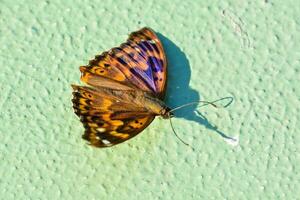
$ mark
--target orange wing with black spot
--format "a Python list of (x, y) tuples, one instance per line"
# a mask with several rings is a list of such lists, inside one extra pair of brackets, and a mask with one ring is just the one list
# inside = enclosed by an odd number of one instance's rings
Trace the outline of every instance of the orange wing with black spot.
[(79, 117), (85, 128), (85, 132), (83, 138), (89, 141), (91, 145), (98, 147), (109, 147), (125, 141), (135, 136), (151, 123), (155, 116), (150, 114), (142, 105), (134, 102), (137, 94), (136, 91), (113, 90), (104, 88), (93, 88), (82, 86), (78, 86), (72, 85), (73, 89), (73, 107), (76, 113)]
[[(111, 88), (112, 82), (118, 85), (120, 84), (128, 86), (132, 88), (138, 88), (153, 94), (161, 99), (163, 98), (166, 85), (167, 67), (167, 63), (163, 47), (160, 41), (154, 32), (149, 28), (143, 28), (141, 30), (131, 33), (127, 41), (119, 46), (101, 54), (89, 62), (89, 65), (80, 67), (80, 71), (82, 72), (81, 80), (90, 85), (97, 87), (107, 87)], [(111, 82), (108, 86), (106, 85), (108, 78)], [(102, 82), (104, 78), (106, 82)]]
[(91, 145), (98, 147), (108, 147), (125, 141), (133, 137), (139, 133), (151, 123), (155, 116), (148, 111), (143, 103), (138, 101), (140, 95), (146, 92), (160, 99), (164, 97), (166, 85), (167, 65), (164, 51), (161, 43), (155, 33), (150, 28), (144, 28), (136, 32), (131, 33), (127, 41), (119, 46), (101, 54), (90, 61), (88, 65), (80, 67), (81, 74), (81, 80), (92, 87), (80, 86), (73, 86), (73, 105), (75, 112), (79, 117), (85, 128), (85, 132), (83, 138), (89, 141)]

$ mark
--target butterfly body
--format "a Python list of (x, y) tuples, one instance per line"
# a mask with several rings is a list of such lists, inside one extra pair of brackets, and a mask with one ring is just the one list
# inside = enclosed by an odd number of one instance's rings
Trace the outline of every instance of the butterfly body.
[(155, 116), (161, 116), (164, 118), (172, 117), (170, 110), (163, 101), (166, 85), (166, 75), (167, 67), (165, 54), (161, 43), (154, 32), (149, 28), (143, 28), (141, 30), (131, 33), (127, 41), (121, 45), (101, 54), (89, 62), (89, 65), (80, 67), (81, 74), (81, 80), (89, 86), (80, 86), (72, 85), (73, 89), (73, 97), (72, 101), (75, 112), (79, 117), (85, 128), (85, 132), (83, 138), (89, 141), (91, 145), (98, 147), (108, 147), (125, 141), (133, 137), (139, 133), (151, 123)]

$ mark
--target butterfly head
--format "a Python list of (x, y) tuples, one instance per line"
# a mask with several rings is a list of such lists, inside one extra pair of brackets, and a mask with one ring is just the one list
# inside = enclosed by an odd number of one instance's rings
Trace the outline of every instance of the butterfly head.
[(172, 113), (170, 108), (167, 107), (163, 109), (161, 115), (164, 119), (169, 119), (175, 116), (174, 115), (173, 113)]

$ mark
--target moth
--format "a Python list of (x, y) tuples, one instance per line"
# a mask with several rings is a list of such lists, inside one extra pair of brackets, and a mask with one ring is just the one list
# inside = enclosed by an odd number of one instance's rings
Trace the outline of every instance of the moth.
[(146, 27), (130, 34), (126, 42), (101, 54), (90, 60), (88, 65), (80, 67), (81, 77), (81, 81), (87, 84), (87, 86), (72, 85), (73, 91), (73, 106), (75, 113), (83, 124), (85, 131), (82, 137), (95, 147), (109, 147), (123, 142), (135, 136), (146, 128), (153, 120), (157, 116), (161, 116), (164, 118), (169, 118), (173, 116), (170, 108), (163, 101), (165, 94), (167, 79), (167, 59), (161, 42), (153, 30)]

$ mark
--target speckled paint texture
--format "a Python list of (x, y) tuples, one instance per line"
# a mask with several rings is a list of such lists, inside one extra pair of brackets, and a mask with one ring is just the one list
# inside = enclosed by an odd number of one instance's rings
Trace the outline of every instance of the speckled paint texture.
[[(300, 114), (300, 71), (300, 16), (300, 1), (260, 0), (207, 1), (182, 0), (142, 1), (133, 0), (107, 1), (67, 1), (1, 0), (0, 5), (0, 113), (0, 199), (173, 199), (300, 199)], [(169, 64), (168, 85), (166, 103), (172, 107), (196, 100), (212, 100), (231, 95), (235, 100), (228, 108), (217, 109), (209, 106), (198, 108), (198, 112), (193, 112), (195, 106), (177, 112), (177, 117), (174, 121), (175, 128), (182, 139), (192, 145), (193, 149), (182, 144), (173, 134), (168, 121), (158, 118), (144, 131), (132, 140), (112, 148), (98, 149), (88, 146), (81, 138), (84, 129), (72, 110), (70, 83), (79, 83), (80, 73), (78, 67), (85, 64), (96, 55), (125, 41), (129, 33), (147, 25), (157, 31), (165, 49)], [(235, 137), (239, 141), (233, 143), (224, 139), (224, 136)]]

